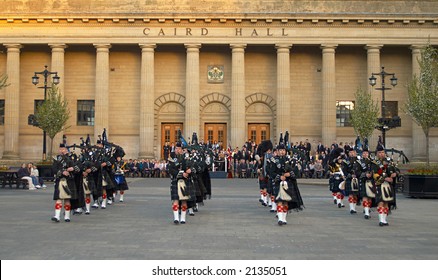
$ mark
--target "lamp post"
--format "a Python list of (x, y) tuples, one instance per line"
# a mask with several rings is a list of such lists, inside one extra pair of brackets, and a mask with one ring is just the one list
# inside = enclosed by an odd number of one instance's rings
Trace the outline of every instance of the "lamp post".
[[(382, 141), (385, 148), (386, 148), (386, 131), (394, 127), (400, 126), (399, 122), (395, 122), (391, 122), (391, 119), (386, 118), (385, 111), (386, 104), (385, 103), (385, 90), (390, 90), (392, 89), (385, 86), (385, 77), (391, 76), (390, 81), (393, 88), (397, 85), (397, 79), (394, 73), (388, 73), (384, 71), (383, 65), (381, 68), (381, 72), (377, 73), (373, 73), (369, 79), (369, 84), (374, 87), (376, 84), (377, 78), (374, 76), (380, 76), (381, 80), (381, 87), (375, 90), (381, 90), (382, 92), (381, 115), (382, 116), (379, 120), (379, 125), (377, 128), (382, 131)], [(399, 121), (399, 117), (396, 119)]]
[[(44, 85), (37, 88), (43, 88), (44, 90), (44, 102), (46, 101), (47, 93), (47, 89), (52, 87), (50, 87), (47, 83), (48, 83), (48, 78), (50, 75), (54, 75), (53, 80), (53, 84), (57, 85), (60, 81), (60, 77), (57, 74), (57, 72), (51, 72), (47, 70), (48, 65), (45, 65), (45, 70), (40, 72), (35, 72), (33, 77), (32, 78), (32, 83), (36, 86), (39, 82), (39, 76), (37, 75), (42, 75), (44, 78)], [(42, 158), (44, 162), (46, 159), (46, 132), (47, 131), (43, 130), (43, 153)]]

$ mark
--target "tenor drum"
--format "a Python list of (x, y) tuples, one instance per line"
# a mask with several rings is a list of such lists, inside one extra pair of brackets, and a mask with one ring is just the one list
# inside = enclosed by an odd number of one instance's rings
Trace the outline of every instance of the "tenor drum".
[(123, 174), (116, 174), (115, 176), (115, 180), (118, 185), (125, 183), (125, 178)]

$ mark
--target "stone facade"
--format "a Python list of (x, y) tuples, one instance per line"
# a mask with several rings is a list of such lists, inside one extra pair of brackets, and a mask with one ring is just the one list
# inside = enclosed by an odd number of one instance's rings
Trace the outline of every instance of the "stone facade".
[[(66, 133), (69, 143), (79, 143), (79, 137), (90, 134), (94, 141), (105, 127), (110, 140), (125, 147), (128, 157), (160, 157), (162, 140), (162, 123), (182, 123), (186, 139), (194, 130), (203, 138), (206, 123), (225, 123), (227, 128), (227, 144), (240, 147), (248, 137), (248, 123), (269, 123), (269, 134), (276, 140), (280, 132), (289, 131), (293, 141), (321, 139), (326, 145), (334, 141), (354, 141), (355, 137), (352, 127), (336, 127), (336, 100), (353, 100), (355, 91), (360, 87), (371, 90), (379, 101), (382, 93), (368, 86), (368, 77), (382, 66), (389, 72), (395, 72), (400, 84), (386, 93), (386, 100), (398, 102), (402, 127), (387, 132), (387, 146), (403, 150), (411, 159), (424, 157), (424, 138), (421, 131), (402, 110), (407, 93), (405, 85), (418, 70), (416, 59), (419, 50), (429, 41), (438, 46), (438, 1), (384, 1), (339, 1), (179, 1), (176, 10), (172, 1), (59, 1), (1, 1), (0, 24), (0, 73), (8, 73), (10, 86), (0, 91), (0, 99), (5, 100), (5, 122), (0, 127), (0, 154), (5, 159), (38, 159), (41, 154), (41, 130), (27, 124), (27, 116), (33, 113), (35, 99), (43, 99), (43, 91), (31, 84), (31, 77), (46, 65), (61, 76), (61, 92), (70, 103), (71, 118)], [(77, 100), (95, 100), (95, 126), (77, 126)], [(223, 81), (209, 84), (207, 74), (211, 65), (223, 66)], [(438, 160), (438, 130), (432, 129), (430, 153), (433, 160)], [(369, 141), (374, 147), (377, 134)]]

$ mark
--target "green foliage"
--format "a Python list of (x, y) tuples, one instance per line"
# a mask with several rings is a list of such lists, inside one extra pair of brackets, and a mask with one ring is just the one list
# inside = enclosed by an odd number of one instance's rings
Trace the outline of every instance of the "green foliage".
[(10, 84), (7, 84), (7, 77), (8, 79), (7, 75), (0, 75), (0, 91), (3, 88), (8, 86)]
[(68, 102), (62, 98), (58, 91), (58, 88), (53, 84), (48, 91), (46, 101), (42, 105), (38, 107), (35, 115), (40, 128), (47, 133), (48, 137), (52, 140), (56, 135), (63, 130), (67, 129), (66, 125), (68, 120), (70, 116), (70, 112), (68, 106)]
[(414, 75), (413, 80), (408, 85), (408, 98), (404, 110), (422, 129), (426, 137), (426, 161), (429, 166), (429, 128), (438, 126), (438, 114), (436, 113), (438, 106), (438, 50), (429, 44), (421, 51), (421, 56), (418, 61), (420, 68), (420, 75)]
[(429, 44), (421, 53), (421, 57), (418, 62), (420, 66), (420, 72), (419, 76), (415, 75), (412, 81), (408, 85), (408, 98), (405, 109), (406, 113), (411, 116), (418, 125), (422, 127), (423, 130), (427, 135), (430, 128), (438, 125), (438, 115), (436, 111), (438, 107), (438, 51)]
[(362, 140), (366, 137), (369, 138), (375, 128), (378, 124), (378, 120), (379, 110), (377, 103), (372, 99), (372, 95), (364, 90), (360, 88), (355, 92), (355, 108), (351, 113), (351, 117), (350, 121), (354, 129), (356, 134), (360, 136)]

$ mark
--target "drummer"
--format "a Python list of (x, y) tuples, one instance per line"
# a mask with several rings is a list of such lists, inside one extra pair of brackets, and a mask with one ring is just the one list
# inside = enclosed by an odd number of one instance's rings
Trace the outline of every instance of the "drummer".
[(116, 195), (118, 190), (120, 195), (119, 202), (123, 202), (124, 201), (124, 197), (125, 191), (129, 189), (125, 178), (126, 164), (122, 158), (122, 157), (118, 156), (117, 155), (115, 165), (114, 163), (115, 173), (116, 188), (114, 196), (115, 195)]

